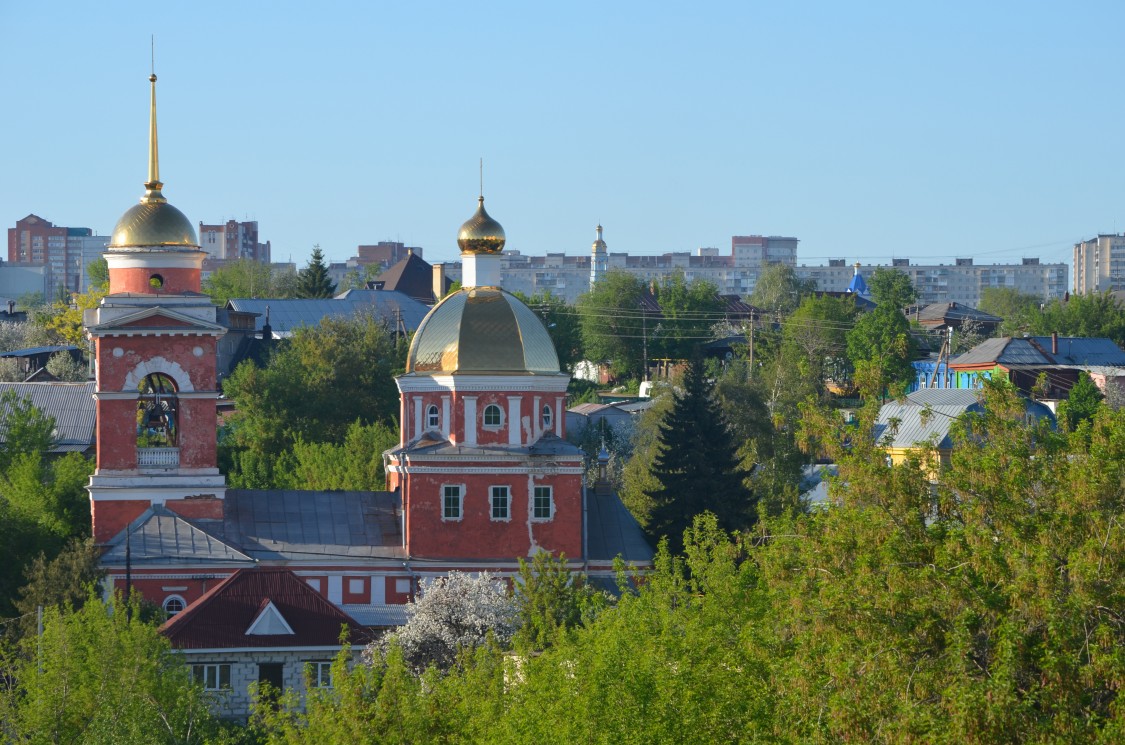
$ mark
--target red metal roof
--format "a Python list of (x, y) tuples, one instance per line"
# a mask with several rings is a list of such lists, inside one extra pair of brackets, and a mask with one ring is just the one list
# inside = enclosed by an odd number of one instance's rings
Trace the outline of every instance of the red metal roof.
[[(346, 640), (352, 643), (365, 643), (369, 638), (368, 632), (357, 622), (287, 569), (276, 567), (257, 567), (250, 569), (240, 569), (217, 585), (163, 625), (161, 631), (177, 649), (211, 649), (253, 647), (288, 647), (339, 646), (342, 626), (349, 628)], [(271, 602), (293, 630), (294, 634), (246, 635), (249, 629), (267, 602)]]

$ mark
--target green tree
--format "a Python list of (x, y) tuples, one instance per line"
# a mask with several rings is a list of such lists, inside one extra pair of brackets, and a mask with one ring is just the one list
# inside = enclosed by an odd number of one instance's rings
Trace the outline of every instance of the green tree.
[(32, 561), (25, 574), (25, 585), (21, 587), (14, 603), (15, 610), (22, 618), (20, 623), (10, 628), (20, 636), (28, 636), (36, 632), (36, 612), (38, 607), (54, 607), (60, 612), (80, 608), (96, 589), (96, 585), (105, 575), (105, 571), (98, 563), (103, 550), (96, 546), (90, 538), (82, 539), (72, 538), (60, 553), (51, 560), (42, 552)]
[(712, 338), (711, 328), (722, 318), (723, 305), (715, 285), (707, 280), (686, 281), (681, 271), (665, 277), (657, 289), (656, 297), (663, 317), (655, 329), (651, 346), (656, 352), (656, 356), (677, 360), (688, 359), (696, 348)]
[(98, 289), (103, 292), (108, 292), (109, 284), (109, 276), (107, 259), (100, 257), (86, 265), (86, 274), (89, 280), (89, 287)]
[(889, 306), (897, 312), (917, 301), (917, 292), (909, 276), (900, 270), (878, 267), (872, 274), (868, 281), (869, 291), (875, 302), (880, 305)]
[(576, 305), (579, 315), (583, 345), (590, 360), (607, 365), (614, 376), (643, 378), (643, 352), (645, 337), (652, 333), (647, 321), (651, 320), (654, 327), (656, 319), (642, 318), (641, 301), (646, 286), (640, 279), (624, 271), (611, 270), (593, 286), (590, 292), (579, 297)]
[(1021, 292), (1012, 288), (982, 288), (979, 309), (1003, 319), (998, 330), (1000, 336), (1018, 337), (1030, 332), (1040, 314), (1041, 298), (1037, 295)]
[(239, 259), (227, 263), (213, 271), (203, 283), (203, 291), (209, 295), (216, 304), (223, 306), (230, 300), (236, 298), (288, 298), (297, 297), (298, 274), (290, 270), (278, 270), (267, 263), (249, 259)]
[(63, 351), (55, 354), (50, 357), (45, 369), (58, 380), (64, 382), (81, 382), (89, 379), (90, 375), (87, 365), (75, 359), (69, 352)]
[(77, 293), (57, 301), (51, 306), (49, 313), (37, 316), (35, 320), (41, 324), (53, 338), (64, 343), (84, 348), (85, 342), (84, 311), (98, 307), (107, 290), (94, 284), (84, 293)]
[(337, 287), (330, 279), (322, 250), (317, 245), (313, 248), (309, 263), (299, 272), (296, 290), (296, 296), (300, 298), (328, 298), (334, 296)]
[(279, 458), (299, 441), (307, 444), (316, 443), (344, 444), (350, 429), (357, 420), (361, 426), (392, 422), (398, 413), (398, 396), (393, 377), (403, 367), (406, 348), (383, 322), (369, 313), (346, 319), (325, 318), (318, 327), (301, 327), (271, 355), (265, 369), (244, 362), (224, 382), (224, 394), (236, 403), (236, 415), (220, 439), (220, 449), (232, 484), (246, 488), (277, 488), (278, 478), (284, 483), (284, 470), (274, 478)]
[(1032, 327), (1034, 334), (1046, 335), (1056, 332), (1064, 336), (1108, 338), (1125, 348), (1125, 307), (1110, 292), (1096, 294), (1072, 295), (1065, 301), (1057, 299), (1052, 301), (1043, 308), (1042, 313), (1033, 318)]
[(572, 372), (575, 364), (583, 359), (582, 331), (577, 310), (563, 299), (546, 290), (529, 297), (519, 292), (512, 293), (530, 307), (543, 322), (555, 346), (561, 369)]
[(786, 316), (797, 307), (805, 296), (816, 290), (815, 280), (803, 280), (798, 277), (793, 267), (780, 263), (769, 263), (760, 272), (755, 282), (754, 289), (749, 298), (750, 304), (767, 312)]
[(1104, 396), (1088, 374), (1083, 372), (1078, 374), (1078, 379), (1069, 391), (1067, 399), (1059, 405), (1058, 420), (1071, 432), (1076, 431), (1082, 422), (1092, 420), (1104, 400)]
[[(855, 370), (855, 378), (864, 396), (871, 399), (884, 397), (888, 390), (894, 395), (903, 392), (915, 375), (911, 362), (916, 353), (916, 344), (910, 334), (909, 323), (900, 310), (902, 306), (889, 301), (880, 302), (874, 310), (861, 315), (846, 337), (848, 356)], [(892, 287), (885, 298), (906, 297)]]
[(608, 604), (607, 595), (595, 592), (581, 576), (570, 571), (565, 556), (554, 557), (546, 552), (539, 552), (529, 561), (519, 558), (519, 573), (514, 588), (518, 618), (518, 628), (513, 639), (513, 647), (524, 652), (538, 652), (559, 643), (569, 632), (580, 625), (584, 617), (588, 620)]
[(828, 382), (845, 383), (850, 376), (850, 364), (847, 356), (846, 335), (855, 324), (857, 313), (854, 301), (850, 298), (837, 298), (825, 296), (812, 296), (804, 299), (799, 306), (782, 324), (782, 353), (792, 376), (786, 390), (794, 392), (802, 399), (807, 395), (826, 396)]
[(289, 450), (282, 455), (275, 480), (280, 487), (297, 489), (364, 491), (385, 489), (385, 476), (382, 452), (398, 444), (399, 436), (395, 429), (380, 421), (365, 425), (358, 420), (349, 426), (343, 442), (337, 445), (330, 442), (308, 442), (298, 439)]
[(116, 602), (107, 606), (95, 597), (76, 610), (45, 609), (43, 638), (26, 637), (13, 665), (16, 684), (5, 692), (7, 715), (4, 726), (13, 742), (42, 743), (103, 743), (115, 745), (159, 743), (202, 743), (217, 729), (202, 690), (192, 682), (190, 672), (153, 625), (139, 620), (140, 612), (128, 613)]
[(697, 357), (689, 364), (682, 381), (683, 393), (676, 393), (672, 408), (660, 426), (660, 448), (653, 462), (652, 473), (659, 485), (648, 493), (653, 503), (649, 528), (653, 536), (667, 536), (674, 551), (682, 547), (683, 532), (690, 526), (695, 516), (705, 511), (713, 512), (724, 530), (740, 530), (754, 523), (757, 517), (755, 496), (745, 487), (744, 480), (748, 475), (743, 469), (723, 411), (713, 394), (712, 386), (705, 377), (701, 359)]

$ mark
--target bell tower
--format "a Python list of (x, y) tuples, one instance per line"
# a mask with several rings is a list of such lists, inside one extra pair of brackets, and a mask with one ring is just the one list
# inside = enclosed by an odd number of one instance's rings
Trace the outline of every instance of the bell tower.
[(148, 172), (144, 196), (117, 221), (105, 256), (109, 271), (109, 292), (99, 307), (85, 312), (86, 333), (93, 342), (96, 365), (97, 465), (89, 485), (95, 542), (104, 544), (153, 504), (160, 504), (187, 517), (220, 518), (226, 482), (217, 467), (216, 414), (216, 344), (226, 329), (217, 323), (217, 309), (201, 291), (201, 269), (206, 253), (200, 250), (192, 223), (163, 196), (159, 172), (156, 117), (156, 74), (149, 76), (151, 91)]

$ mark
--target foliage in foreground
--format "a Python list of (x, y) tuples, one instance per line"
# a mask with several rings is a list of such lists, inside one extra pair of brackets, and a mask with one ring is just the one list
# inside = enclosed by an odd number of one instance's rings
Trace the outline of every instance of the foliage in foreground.
[(661, 549), (655, 571), (633, 591), (534, 654), (508, 654), (487, 644), (463, 653), (447, 673), (414, 674), (395, 646), (374, 665), (339, 671), (336, 690), (313, 698), (307, 713), (261, 711), (259, 732), (267, 742), (746, 742), (760, 740), (798, 742), (1120, 742), (1125, 735), (1125, 714), (1118, 693), (1125, 682), (1125, 497), (1125, 414), (1104, 407), (1072, 433), (1027, 425), (1013, 390), (997, 383), (986, 392), (986, 413), (958, 422), (952, 466), (932, 483), (923, 457), (889, 468), (880, 450), (825, 414), (808, 412), (808, 427), (839, 457), (841, 478), (833, 489), (834, 505), (824, 512), (763, 518), (751, 534), (729, 536), (709, 517), (698, 519), (686, 535), (683, 558)]

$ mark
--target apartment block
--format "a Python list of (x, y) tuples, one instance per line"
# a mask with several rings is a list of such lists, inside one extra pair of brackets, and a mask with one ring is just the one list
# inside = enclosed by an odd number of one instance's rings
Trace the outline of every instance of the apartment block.
[[(975, 307), (980, 304), (982, 290), (989, 288), (1008, 288), (1040, 297), (1044, 302), (1064, 296), (1067, 290), (1067, 267), (1065, 263), (1044, 264), (1037, 258), (1023, 258), (1020, 264), (976, 264), (972, 258), (957, 258), (953, 264), (912, 264), (909, 259), (896, 258), (889, 264), (858, 264), (859, 272), (868, 279), (877, 268), (892, 268), (903, 272), (910, 277), (919, 295), (919, 302), (924, 304), (954, 302)], [(820, 291), (845, 292), (855, 272), (855, 266), (844, 259), (831, 259), (827, 266), (796, 266), (796, 273), (800, 278), (815, 280)]]
[(259, 242), (259, 230), (257, 221), (241, 221), (229, 220), (225, 223), (208, 225), (200, 222), (198, 233), (201, 249), (209, 253), (209, 258), (227, 261), (242, 259), (250, 259), (266, 263), (271, 262), (271, 245), (269, 241), (263, 243)]
[(1094, 293), (1109, 291), (1125, 290), (1125, 234), (1100, 234), (1094, 238), (1075, 244), (1073, 265), (1074, 273), (1073, 291), (1077, 294)]
[(92, 229), (81, 227), (69, 227), (57, 226), (33, 213), (17, 221), (15, 228), (8, 228), (8, 261), (15, 264), (45, 267), (44, 284), (50, 294), (60, 289), (65, 292), (84, 292), (90, 282), (85, 268), (106, 250), (111, 237), (94, 235)]

